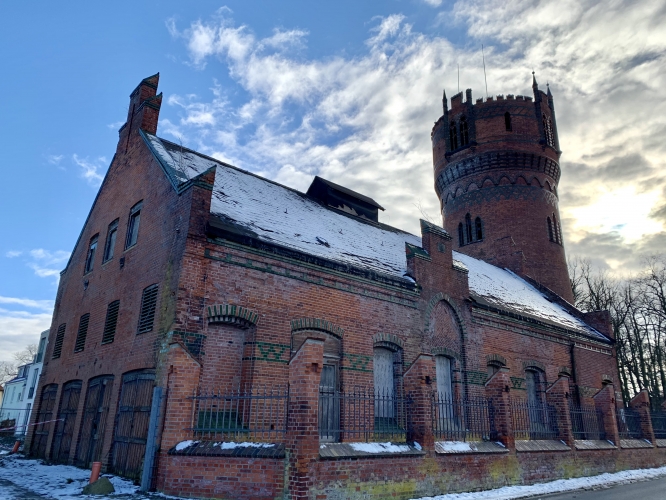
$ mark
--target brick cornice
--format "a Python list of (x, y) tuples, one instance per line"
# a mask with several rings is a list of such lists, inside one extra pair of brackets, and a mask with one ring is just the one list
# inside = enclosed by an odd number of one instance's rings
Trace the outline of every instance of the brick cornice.
[(344, 334), (344, 330), (342, 328), (335, 325), (329, 321), (317, 318), (299, 318), (291, 321), (291, 329), (292, 333), (297, 331), (306, 330), (322, 331), (333, 335), (342, 338)]
[(257, 324), (259, 317), (257, 313), (244, 307), (230, 304), (222, 304), (218, 305), (212, 305), (207, 307), (208, 319), (208, 323), (211, 324), (219, 323), (235, 325), (245, 329)]

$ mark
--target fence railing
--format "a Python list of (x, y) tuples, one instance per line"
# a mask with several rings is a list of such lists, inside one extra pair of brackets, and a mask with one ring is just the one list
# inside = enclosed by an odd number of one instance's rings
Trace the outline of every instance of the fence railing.
[(651, 417), (654, 434), (656, 439), (666, 439), (666, 412), (652, 412)]
[(435, 438), (451, 441), (488, 441), (497, 439), (497, 434), (494, 423), (494, 412), (491, 402), (484, 398), (463, 398), (457, 399), (451, 396), (443, 394), (433, 394), (431, 402), (432, 428)]
[(641, 424), (641, 418), (639, 413), (635, 409), (629, 408), (624, 408), (616, 411), (617, 426), (620, 439), (643, 439), (643, 434)]
[(0, 435), (8, 436), (7, 435), (21, 436), (27, 433), (30, 414), (30, 408), (3, 408), (0, 412)]
[(289, 393), (287, 387), (262, 387), (249, 389), (240, 389), (224, 393), (208, 393), (193, 395), (194, 405), (192, 428), (195, 438), (207, 440), (282, 442), (285, 438), (287, 427), (288, 401)]
[(557, 439), (559, 435), (558, 430), (556, 409), (551, 405), (544, 403), (529, 403), (528, 401), (520, 399), (512, 399), (511, 404), (511, 409), (513, 429), (515, 439), (524, 440), (552, 440)]
[(327, 390), (322, 387), (319, 398), (319, 428), (320, 440), (325, 442), (352, 441), (374, 442), (385, 441), (405, 442), (409, 426), (409, 415), (411, 407), (411, 398), (399, 396), (392, 391), (378, 392), (371, 388), (357, 388), (344, 392)]
[(606, 434), (603, 413), (601, 410), (591, 405), (582, 405), (570, 404), (570, 416), (573, 436), (575, 440), (606, 440)]

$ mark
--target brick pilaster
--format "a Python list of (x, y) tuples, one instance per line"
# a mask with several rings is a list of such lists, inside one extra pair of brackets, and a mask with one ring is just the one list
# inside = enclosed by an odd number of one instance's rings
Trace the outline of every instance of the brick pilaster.
[(547, 403), (556, 409), (556, 413), (558, 433), (558, 439), (564, 441), (567, 445), (572, 446), (574, 441), (570, 412), (570, 382), (569, 377), (565, 375), (561, 375), (551, 386), (546, 392)]
[(432, 401), (435, 378), (435, 370), (433, 356), (421, 354), (404, 375), (403, 380), (405, 392), (413, 400), (408, 416), (409, 428), (407, 437), (409, 441), (415, 441), (427, 449), (432, 449), (434, 445), (434, 438), (432, 426), (433, 417), (432, 412)]
[(485, 385), (486, 395), (488, 401), (492, 404), (495, 428), (498, 434), (498, 440), (509, 449), (515, 449), (515, 438), (513, 433), (510, 392), (511, 384), (508, 368), (503, 367), (488, 380)]
[(307, 499), (309, 491), (314, 483), (314, 479), (310, 473), (310, 465), (319, 458), (319, 428), (318, 423), (319, 387), (323, 362), (324, 341), (308, 338), (289, 362), (289, 386), (290, 394), (288, 411), (287, 448), (289, 455), (289, 498), (293, 500)]
[(641, 427), (643, 438), (648, 440), (654, 445), (655, 441), (655, 437), (650, 412), (650, 402), (648, 392), (644, 389), (637, 394), (628, 404), (629, 407), (637, 411), (640, 415)]
[(612, 384), (608, 384), (593, 397), (596, 408), (602, 411), (603, 417), (604, 427), (607, 439), (611, 441), (617, 446), (619, 447), (619, 435), (616, 416), (616, 403), (614, 389)]

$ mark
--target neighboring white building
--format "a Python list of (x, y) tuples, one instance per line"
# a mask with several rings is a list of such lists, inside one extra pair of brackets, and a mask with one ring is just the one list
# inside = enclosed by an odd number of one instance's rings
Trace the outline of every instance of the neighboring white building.
[(47, 330), (40, 334), (37, 354), (35, 355), (32, 363), (20, 366), (16, 377), (5, 384), (4, 393), (0, 407), (0, 432), (2, 427), (13, 427), (14, 435), (25, 435), (35, 397), (35, 393), (38, 383), (39, 376), (42, 370), (44, 355), (49, 331)]

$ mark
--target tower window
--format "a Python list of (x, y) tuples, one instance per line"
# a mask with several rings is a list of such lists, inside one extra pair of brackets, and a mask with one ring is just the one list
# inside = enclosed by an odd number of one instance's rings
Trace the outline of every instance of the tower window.
[(475, 222), (475, 232), (476, 240), (479, 241), (483, 239), (483, 233), (482, 222), (480, 218), (481, 217), (476, 217)]
[(91, 238), (87, 255), (85, 263), (84, 274), (88, 273), (93, 270), (94, 260), (97, 246), (98, 242), (98, 235), (96, 235)]
[(512, 125), (511, 116), (509, 112), (506, 112), (504, 116), (505, 121), (505, 125), (506, 131), (512, 131)]
[(461, 146), (465, 146), (469, 144), (469, 137), (468, 124), (465, 116), (463, 116), (460, 121), (461, 139)]
[(554, 147), (554, 136), (551, 119), (544, 114), (543, 116), (543, 120), (544, 132), (546, 140), (547, 145)]
[(127, 231), (125, 249), (129, 248), (137, 243), (140, 220), (141, 214), (142, 202), (139, 202), (130, 210), (130, 214)]
[(469, 213), (467, 213), (465, 217), (466, 240), (467, 243), (471, 243), (473, 240), (471, 217)]
[(458, 148), (458, 135), (456, 125), (453, 121), (450, 125), (450, 142), (451, 150), (454, 150)]
[(550, 217), (547, 218), (548, 230), (549, 240), (552, 241), (554, 241), (554, 234), (553, 229), (552, 222)]
[(103, 259), (103, 263), (113, 258), (114, 251), (116, 240), (118, 225), (119, 220), (117, 219), (111, 223), (108, 228), (106, 241), (105, 245)]
[(561, 229), (558, 221), (554, 213), (553, 215), (554, 237), (556, 242), (561, 245), (562, 244), (562, 240)]
[(460, 247), (464, 246), (465, 242), (464, 239), (464, 235), (463, 224), (461, 223), (459, 223), (458, 227), (458, 231), (459, 245)]

